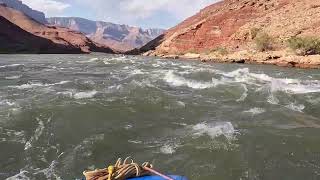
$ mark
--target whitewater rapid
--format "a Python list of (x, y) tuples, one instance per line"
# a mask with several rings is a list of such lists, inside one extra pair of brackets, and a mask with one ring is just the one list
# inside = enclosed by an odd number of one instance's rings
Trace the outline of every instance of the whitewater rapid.
[[(112, 161), (114, 157), (130, 155), (143, 159), (154, 159), (159, 168), (171, 167), (171, 164), (185, 162), (186, 166), (180, 164), (180, 172), (194, 179), (208, 179), (216, 177), (213, 172), (225, 172), (218, 170), (240, 168), (242, 173), (246, 173), (246, 168), (256, 168), (247, 163), (252, 157), (246, 151), (254, 151), (259, 158), (265, 156), (272, 157), (271, 141), (283, 145), (278, 147), (279, 152), (292, 151), (291, 146), (297, 141), (296, 136), (311, 149), (318, 150), (310, 144), (317, 140), (320, 114), (320, 72), (316, 70), (300, 70), (270, 66), (226, 64), (205, 64), (193, 61), (167, 60), (134, 56), (97, 55), (32, 55), (0, 56), (0, 146), (5, 148), (0, 150), (0, 164), (4, 164), (0, 174), (0, 179), (71, 179), (80, 178), (84, 169), (103, 165), (107, 161)], [(265, 155), (259, 151), (246, 148), (261, 147), (265, 149)], [(256, 146), (247, 144), (256, 138), (260, 139)], [(304, 161), (311, 161), (313, 155), (306, 154)], [(196, 166), (203, 176), (191, 172)], [(297, 169), (285, 163), (281, 168)], [(280, 173), (277, 168), (272, 166), (271, 172)], [(287, 162), (284, 156), (276, 155), (279, 159), (284, 158), (282, 162)], [(206, 166), (216, 170), (207, 172)], [(301, 148), (294, 153), (305, 153)], [(234, 175), (233, 178), (239, 179), (241, 175)], [(229, 157), (234, 157), (233, 160), (226, 161)], [(14, 158), (19, 157), (23, 162)], [(110, 144), (114, 145), (111, 149)]]

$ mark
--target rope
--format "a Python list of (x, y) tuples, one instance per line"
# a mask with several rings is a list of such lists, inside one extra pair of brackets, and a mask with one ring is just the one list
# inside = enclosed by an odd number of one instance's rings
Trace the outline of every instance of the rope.
[(150, 175), (150, 172), (144, 168), (151, 169), (152, 169), (153, 165), (148, 162), (143, 163), (141, 166), (133, 161), (134, 160), (129, 157), (128, 157), (123, 161), (123, 163), (121, 158), (119, 158), (116, 162), (114, 166), (109, 166), (108, 168), (102, 169), (97, 169), (93, 171), (84, 171), (83, 173), (86, 178), (86, 180), (125, 180), (129, 178), (138, 177), (143, 176)]

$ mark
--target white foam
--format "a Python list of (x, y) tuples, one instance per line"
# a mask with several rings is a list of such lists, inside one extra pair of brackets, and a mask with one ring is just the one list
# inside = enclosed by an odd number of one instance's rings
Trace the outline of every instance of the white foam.
[(212, 82), (204, 82), (192, 80), (185, 79), (184, 77), (181, 77), (174, 74), (173, 71), (169, 71), (165, 76), (164, 79), (166, 82), (173, 86), (186, 86), (190, 88), (197, 89), (205, 89), (210, 88), (215, 86), (216, 85)]
[(248, 89), (246, 85), (244, 84), (242, 84), (243, 89), (244, 87), (244, 92), (243, 93), (239, 99), (237, 99), (237, 102), (242, 102), (247, 98), (248, 94)]
[(186, 104), (185, 103), (181, 101), (177, 101), (177, 105), (181, 107), (186, 107)]
[(4, 78), (7, 80), (13, 80), (21, 78), (21, 75), (16, 75), (18, 76), (10, 76)]
[(136, 144), (142, 144), (142, 141), (136, 140), (128, 140), (129, 143)]
[(124, 128), (127, 130), (131, 129), (132, 127), (133, 129), (133, 125), (129, 124), (127, 126), (126, 124)]
[(44, 169), (36, 168), (27, 165), (27, 166), (22, 169), (21, 169), (19, 173), (13, 176), (7, 178), (6, 180), (28, 180), (35, 179), (36, 175), (41, 174), (43, 174), (46, 178), (44, 179), (49, 179), (62, 180), (62, 178), (57, 175), (56, 172), (56, 167), (58, 163), (55, 159), (54, 161), (52, 161), (48, 167)]
[(131, 74), (132, 75), (136, 75), (143, 74), (145, 73), (140, 70), (140, 69), (136, 69), (132, 71)]
[(99, 60), (98, 58), (93, 58), (89, 59), (89, 62), (93, 62)]
[(276, 96), (271, 93), (267, 99), (267, 102), (271, 104), (275, 105), (279, 104), (279, 99), (276, 97), (274, 97)]
[(160, 148), (160, 152), (164, 154), (174, 154), (176, 151), (177, 146), (175, 145), (170, 144), (166, 144), (161, 147)]
[(153, 67), (160, 67), (162, 65), (156, 64), (152, 64)]
[(266, 110), (262, 108), (252, 108), (246, 111), (243, 112), (245, 113), (249, 113), (253, 115), (261, 114), (265, 112), (266, 112)]
[[(31, 138), (27, 141), (25, 145), (24, 150), (27, 150), (31, 148), (33, 143), (39, 139), (43, 132), (44, 128), (45, 128), (44, 123), (41, 119), (37, 118), (35, 119), (38, 121), (38, 125), (35, 131), (33, 136), (31, 136)], [(47, 120), (50, 121), (50, 118)]]
[(71, 97), (69, 98), (73, 97), (73, 91), (64, 91), (62, 92), (57, 92), (57, 95), (61, 95), (67, 97)]
[(60, 82), (52, 84), (49, 85), (60, 85), (69, 83), (71, 81), (60, 81)]
[(193, 134), (197, 137), (205, 135), (211, 136), (209, 137), (214, 138), (221, 136), (225, 136), (228, 140), (233, 139), (236, 132), (231, 122), (218, 122), (220, 123), (215, 123), (211, 124), (203, 123), (198, 124), (192, 127), (193, 131)]
[(36, 83), (31, 83), (27, 84), (23, 84), (19, 86), (8, 86), (11, 88), (24, 89), (28, 89), (36, 87), (47, 86), (48, 86), (48, 84)]
[(26, 174), (30, 173), (27, 171), (23, 171), (22, 169), (19, 173), (13, 176), (6, 178), (6, 180), (30, 180), (30, 179)]
[(289, 109), (294, 110), (292, 111), (302, 112), (304, 112), (302, 111), (306, 108), (305, 107), (303, 104), (299, 104), (291, 103), (290, 104), (285, 106), (286, 107)]
[(46, 179), (51, 179), (62, 180), (61, 177), (60, 177), (55, 173), (55, 169), (58, 163), (57, 161), (52, 161), (48, 168), (46, 168), (42, 170), (36, 172), (33, 174), (40, 174), (40, 173), (45, 175), (46, 177)]
[(2, 100), (1, 102), (0, 100), (0, 105), (14, 106), (15, 104), (16, 103), (8, 100)]
[(106, 64), (112, 64), (122, 62), (127, 62), (134, 63), (136, 62), (131, 59), (127, 59), (129, 58), (126, 56), (119, 56), (121, 57), (106, 58), (103, 59), (103, 63)]
[[(77, 63), (86, 63), (95, 62), (99, 60), (99, 58), (91, 58), (88, 60), (77, 61)], [(60, 63), (59, 62), (59, 64), (60, 64)]]
[(93, 98), (98, 92), (94, 90), (93, 91), (81, 92), (75, 94), (72, 96), (76, 99), (82, 99)]
[(227, 77), (229, 81), (234, 82), (239, 82), (248, 84), (252, 84), (260, 86), (264, 85), (268, 85), (270, 88), (271, 92), (282, 91), (293, 94), (302, 94), (320, 92), (320, 81), (316, 80), (303, 80), (295, 79), (281, 78), (277, 78), (271, 77), (265, 74), (250, 73), (249, 69), (247, 68), (242, 68), (228, 73), (220, 72), (223, 76)]
[(8, 86), (9, 88), (13, 88), (22, 89), (20, 90), (25, 89), (29, 89), (39, 87), (47, 87), (56, 85), (60, 85), (65, 84), (71, 82), (69, 81), (62, 81), (60, 82), (59, 82), (51, 84), (45, 84), (36, 82), (34, 83), (30, 83), (24, 84), (17, 86)]
[(24, 144), (26, 143), (25, 136), (25, 132), (23, 131), (14, 131), (16, 130), (5, 129), (0, 127), (0, 134), (6, 135), (5, 136), (5, 138), (0, 139), (0, 142), (12, 142)]
[(14, 67), (23, 66), (23, 64), (9, 64), (11, 65), (6, 65), (0, 66), (0, 68)]
[(315, 105), (320, 104), (320, 97), (316, 97), (318, 98), (311, 97), (310, 99), (309, 97), (307, 101), (312, 104)]

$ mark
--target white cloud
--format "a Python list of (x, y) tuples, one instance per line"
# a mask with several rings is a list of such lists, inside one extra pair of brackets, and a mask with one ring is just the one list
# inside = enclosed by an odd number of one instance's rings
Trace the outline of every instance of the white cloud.
[(22, 0), (24, 3), (37, 10), (43, 11), (48, 17), (53, 16), (78, 16), (95, 20), (101, 20), (123, 24), (127, 24), (148, 27), (158, 27), (167, 28), (174, 25), (188, 17), (193, 15), (203, 8), (220, 0)]
[(44, 12), (46, 15), (47, 16), (56, 16), (62, 14), (66, 8), (70, 7), (70, 5), (66, 3), (61, 2), (53, 0), (22, 0), (22, 2), (26, 4), (32, 8), (36, 10)]
[(163, 16), (163, 18), (171, 16), (172, 21), (180, 21), (188, 17), (193, 15), (203, 8), (221, 0), (74, 0), (74, 2), (81, 4), (87, 7), (92, 9), (95, 14), (96, 18), (101, 20), (117, 22), (118, 23), (135, 24), (139, 24), (141, 21), (152, 18), (159, 20), (156, 16)]
[(130, 14), (138, 18), (146, 18), (152, 15), (157, 11), (166, 11), (177, 16), (177, 18), (185, 18), (194, 14), (202, 8), (203, 8), (208, 5), (218, 1), (219, 0), (122, 0), (120, 3), (120, 9), (125, 12)]

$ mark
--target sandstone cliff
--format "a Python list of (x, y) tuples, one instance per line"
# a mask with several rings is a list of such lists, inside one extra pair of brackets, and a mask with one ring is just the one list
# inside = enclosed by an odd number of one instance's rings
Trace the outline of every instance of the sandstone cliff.
[(88, 37), (92, 40), (101, 44), (123, 51), (132, 50), (130, 49), (138, 48), (144, 45), (158, 36), (162, 34), (165, 31), (161, 29), (144, 29), (136, 27), (132, 27), (127, 25), (122, 25), (111, 23), (99, 21), (93, 21), (82, 18), (74, 17), (53, 17), (46, 20), (52, 25), (67, 28), (84, 33)]
[[(292, 37), (302, 37), (313, 36), (320, 37), (320, 1), (310, 0), (224, 0), (208, 7), (169, 30), (163, 36), (152, 41), (139, 50), (140, 53), (148, 51), (147, 55), (174, 55), (197, 54), (207, 60), (223, 59), (234, 61), (242, 62), (259, 60), (259, 62), (277, 59), (279, 61), (284, 64), (293, 61), (293, 66), (298, 65), (299, 58), (295, 56), (294, 60), (287, 57), (292, 55), (287, 48), (287, 40)], [(255, 40), (257, 33), (263, 33), (268, 35), (272, 41), (272, 51), (282, 51), (282, 53), (278, 53), (273, 57), (269, 58), (269, 56), (261, 55), (253, 56), (257, 54)], [(223, 49), (228, 52), (228, 55), (218, 56), (213, 54), (211, 57), (207, 54), (217, 49)], [(313, 57), (313, 65), (320, 66), (320, 58)], [(306, 57), (300, 57), (301, 60)], [(272, 64), (277, 63), (274, 60)]]
[(81, 49), (73, 47), (57, 44), (45, 38), (39, 37), (32, 34), (22, 29), (1, 16), (0, 17), (0, 27), (1, 25), (0, 32), (0, 53), (56, 53), (81, 53)]
[[(81, 33), (64, 28), (49, 26), (45, 25), (33, 20), (33, 19), (21, 12), (11, 8), (4, 6), (0, 6), (0, 15), (12, 23), (16, 25), (22, 29), (32, 34), (49, 40), (58, 45), (68, 47), (68, 49), (72, 49), (76, 50), (80, 49), (84, 53), (88, 53), (92, 51), (101, 52), (113, 53), (114, 51), (107, 47), (95, 43)], [(70, 51), (71, 53), (76, 51)]]

